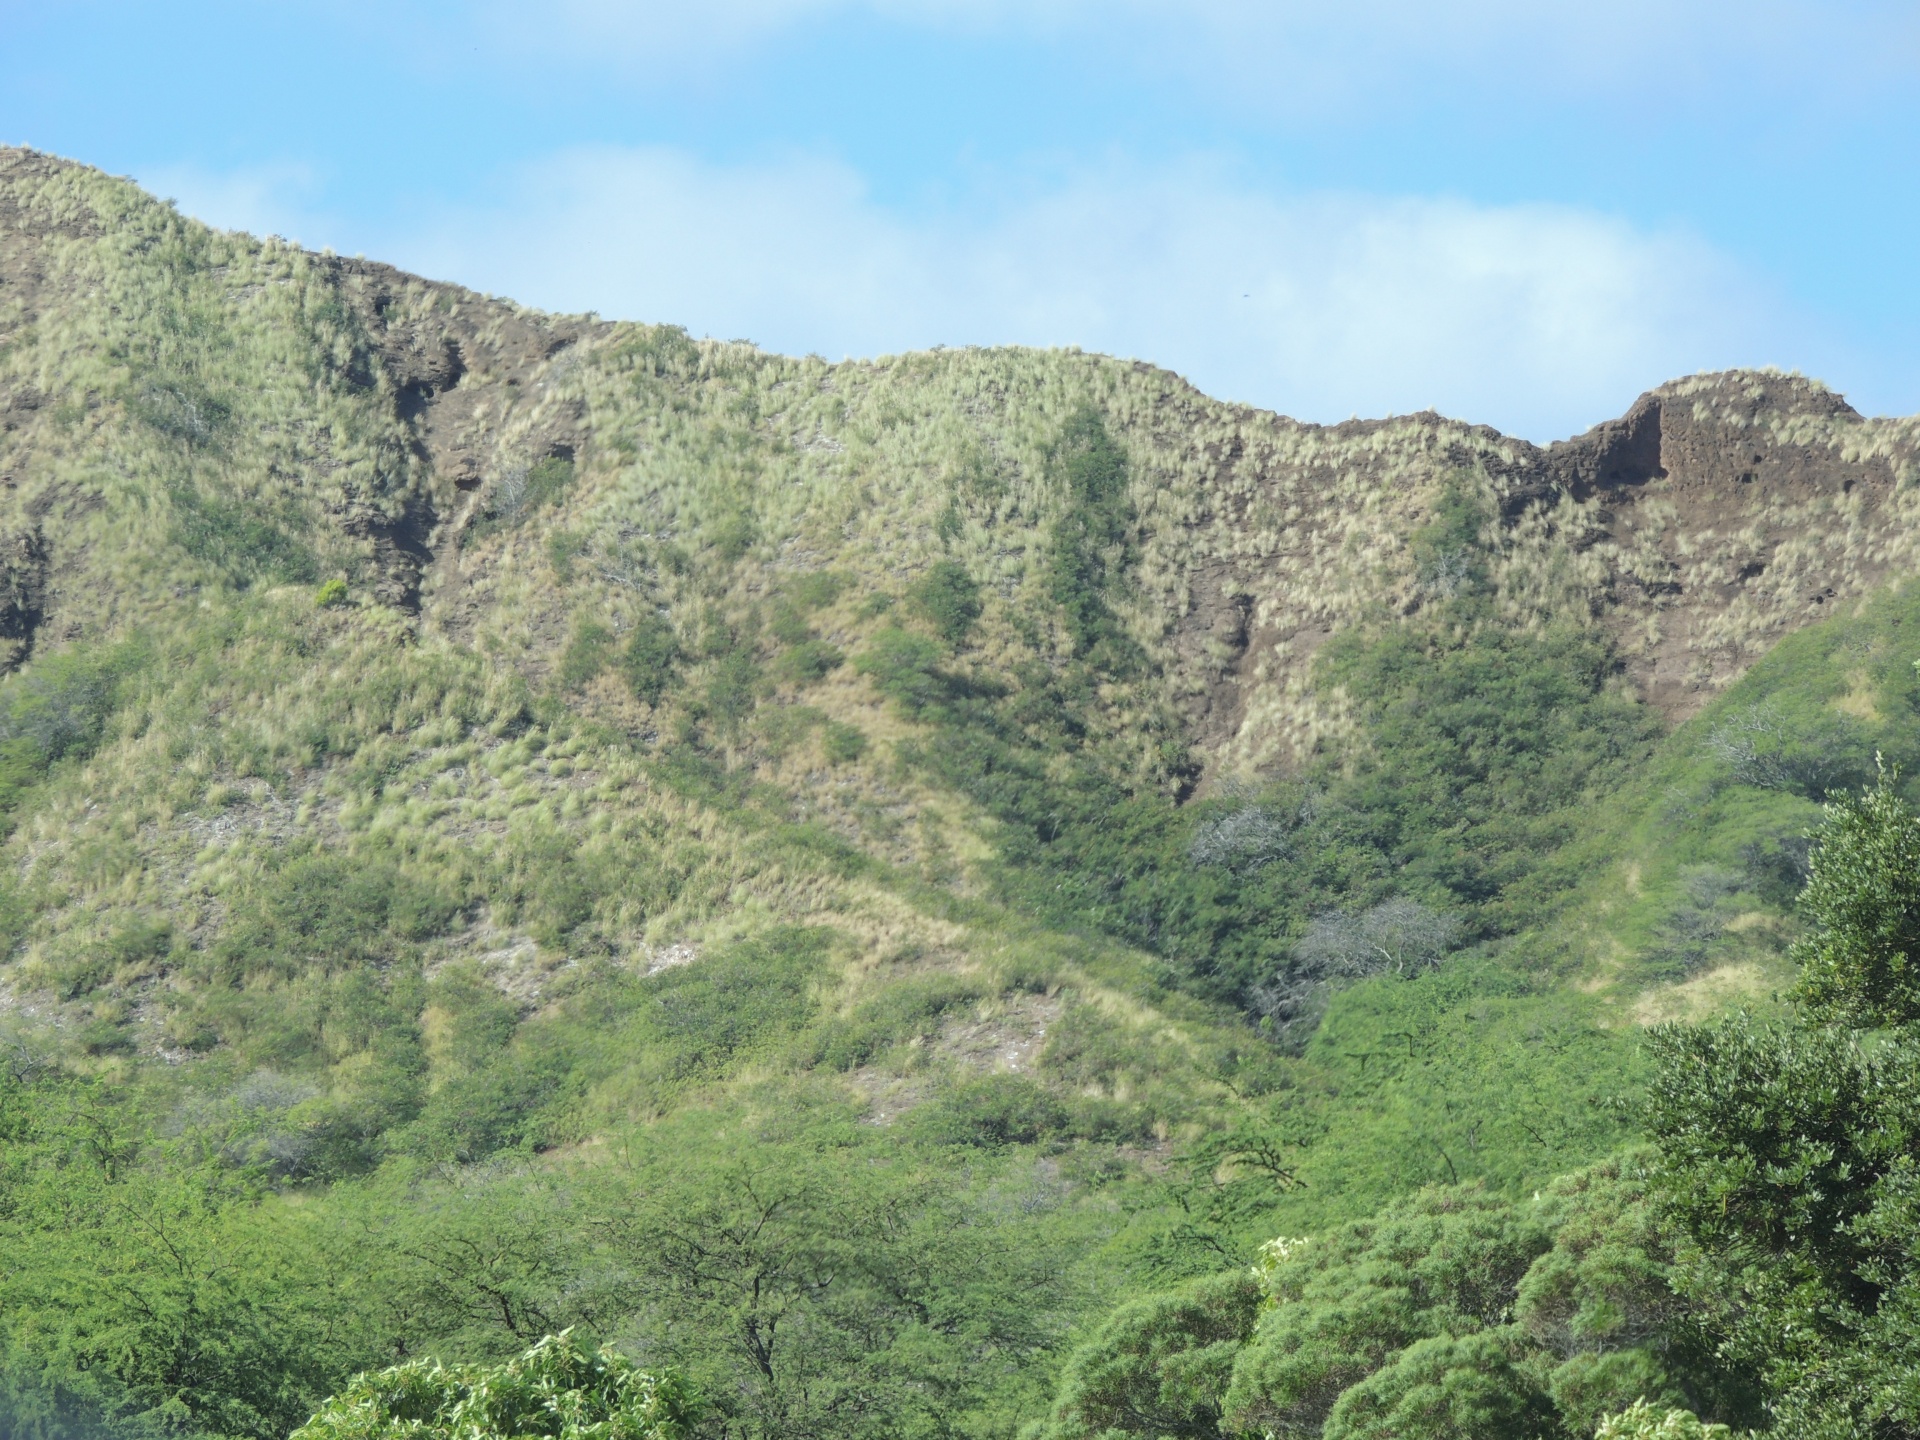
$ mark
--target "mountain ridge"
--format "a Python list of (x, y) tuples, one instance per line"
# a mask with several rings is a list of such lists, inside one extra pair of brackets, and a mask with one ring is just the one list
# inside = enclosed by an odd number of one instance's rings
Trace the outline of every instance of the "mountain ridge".
[[(1916, 421), (1868, 421), (1815, 383), (1763, 372), (1731, 372), (1672, 381), (1646, 393), (1620, 418), (1544, 448), (1431, 414), (1321, 426), (1205, 399), (1176, 377), (1146, 366), (1054, 353), (1062, 364), (1104, 371), (1143, 412), (1150, 490), (1174, 490), (1187, 511), (1161, 542), (1176, 570), (1144, 621), (1167, 648), (1183, 710), (1210, 758), (1229, 767), (1295, 763), (1341, 721), (1306, 693), (1305, 669), (1321, 642), (1380, 603), (1407, 613), (1421, 604), (1421, 579), (1407, 568), (1404, 539), (1427, 518), (1448, 474), (1471, 475), (1499, 508), (1508, 610), (1585, 604), (1613, 633), (1634, 683), (1670, 719), (1685, 718), (1779, 637), (1864, 591), (1910, 556), (1915, 517), (1899, 492), (1914, 463)], [(461, 589), (465, 571), (453, 558), (485, 486), (517, 458), (584, 453), (592, 430), (589, 399), (565, 371), (635, 328), (545, 315), (364, 261), (308, 256), (360, 324), (358, 367), (376, 366), (408, 445), (427, 474), (398, 516), (348, 506), (337, 523), (374, 546), (384, 577), (377, 589), (412, 610), (429, 572), (447, 595)], [(5, 284), (18, 313), (30, 315), (42, 267), (20, 259), (35, 226), (73, 240), (87, 231), (76, 203), (25, 209), (13, 198)], [(982, 365), (1023, 352), (959, 351), (825, 367), (856, 385), (901, 368)], [(28, 174), (40, 185), (91, 171), (18, 150), (5, 159), (12, 197)], [(37, 592), (31, 532), (20, 532), (10, 586), (25, 597)], [(13, 388), (0, 424), (18, 430), (41, 405), (30, 388)], [(803, 364), (748, 351), (754, 363), (788, 368)], [(1161, 407), (1184, 436), (1167, 446)], [(708, 355), (733, 355), (736, 347), (699, 341)], [(14, 628), (34, 610), (16, 601)]]

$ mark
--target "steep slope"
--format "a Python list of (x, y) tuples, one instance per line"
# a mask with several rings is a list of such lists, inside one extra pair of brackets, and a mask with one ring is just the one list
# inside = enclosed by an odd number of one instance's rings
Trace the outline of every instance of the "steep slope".
[[(6, 955), (0, 1007), (16, 1088), (146, 1135), (154, 1175), (192, 1174), (211, 1252), (245, 1203), (328, 1275), (359, 1264), (351, 1234), (406, 1234), (338, 1313), (288, 1299), (287, 1395), (254, 1395), (222, 1433), (262, 1433), (372, 1354), (498, 1351), (568, 1321), (665, 1349), (765, 1410), (752, 1433), (856, 1433), (855, 1421), (792, 1418), (845, 1380), (737, 1358), (721, 1299), (695, 1342), (664, 1329), (673, 1225), (752, 1196), (763, 1163), (821, 1206), (844, 1199), (903, 1256), (924, 1241), (994, 1291), (939, 1338), (940, 1383), (903, 1362), (887, 1404), (931, 1405), (984, 1435), (1029, 1419), (1067, 1328), (1143, 1278), (1207, 1271), (1271, 1234), (1355, 1216), (1425, 1181), (1478, 1178), (1515, 1193), (1617, 1146), (1636, 1063), (1630, 1022), (1766, 991), (1789, 920), (1793, 830), (1878, 742), (1895, 754), (1916, 708), (1901, 595), (1915, 542), (1914, 422), (1865, 420), (1812, 382), (1769, 373), (1696, 377), (1649, 392), (1624, 419), (1547, 450), (1431, 414), (1321, 428), (1210, 400), (1162, 370), (1069, 352), (946, 351), (830, 366), (655, 327), (542, 315), (376, 265), (206, 230), (115, 179), (29, 151), (0, 153), (0, 790)], [(1047, 1271), (1044, 1285), (947, 1245), (971, 1226)], [(101, 1218), (131, 1204), (112, 1164), (95, 1177)], [(1806, 768), (1840, 714), (1848, 765)], [(249, 1384), (234, 1371), (181, 1404), (218, 1407)], [(64, 1314), (53, 1280), (20, 1314)], [(46, 1274), (74, 1274), (49, 1223)]]
[[(1760, 374), (1701, 377), (1651, 391), (1624, 419), (1546, 450), (1431, 415), (1320, 428), (1209, 401), (1163, 371), (1075, 354), (968, 350), (830, 367), (640, 326), (551, 318), (373, 265), (205, 231), (106, 176), (26, 151), (4, 158), (5, 619), (23, 710), (80, 711), (44, 735), (15, 720), (28, 771), (85, 748), (94, 759), (34, 793), (14, 832), (21, 1004), (78, 1007), (103, 1045), (172, 1056), (239, 1039), (259, 976), (210, 959), (292, 854), (317, 844), (419, 879), (428, 969), (475, 962), (525, 1005), (583, 957), (647, 971), (774, 920), (829, 924), (847, 940), (844, 1010), (908, 953), (915, 968), (968, 973), (1003, 947), (929, 895), (1010, 896), (1004, 864), (1043, 776), (1068, 777), (1095, 813), (1118, 796), (1241, 796), (1267, 779), (1366, 773), (1384, 742), (1369, 636), (1584, 631), (1600, 657), (1594, 692), (1685, 719), (1784, 635), (1846, 605), (1910, 563), (1912, 423), (1867, 421), (1809, 381)], [(1106, 879), (1043, 922), (1109, 933), (1198, 976), (1198, 995), (1241, 1005), (1318, 907), (1412, 894), (1481, 908), (1469, 931), (1494, 938), (1546, 915), (1507, 880), (1420, 869), (1400, 821), (1366, 866), (1297, 885), (1256, 913), (1229, 894), (1208, 930), (1159, 942), (1187, 903)], [(1022, 853), (1071, 891), (1108, 863), (1044, 825)], [(1058, 1005), (1018, 1002), (1002, 1028), (1018, 1052)], [(68, 646), (70, 681), (28, 662)], [(312, 587), (334, 577), (347, 603), (316, 609)], [(1216, 955), (1258, 932), (1238, 971)], [(1180, 844), (1174, 809), (1145, 822)]]

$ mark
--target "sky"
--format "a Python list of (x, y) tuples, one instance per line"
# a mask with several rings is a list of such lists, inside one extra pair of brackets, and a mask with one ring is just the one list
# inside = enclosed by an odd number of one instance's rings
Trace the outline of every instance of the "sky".
[(1917, 0), (942, 0), (546, 0), (308, 0), (308, 4), (0, 0), (0, 143), (26, 144), (130, 176), (206, 222), (372, 257), (539, 307), (655, 322), (833, 360), (942, 345), (1072, 345), (1162, 364), (1218, 396), (1321, 422), (1434, 408), (1541, 442), (1621, 414), (1643, 389), (1696, 370), (1769, 365), (1819, 376), (1869, 414), (1920, 412), (1920, 10)]

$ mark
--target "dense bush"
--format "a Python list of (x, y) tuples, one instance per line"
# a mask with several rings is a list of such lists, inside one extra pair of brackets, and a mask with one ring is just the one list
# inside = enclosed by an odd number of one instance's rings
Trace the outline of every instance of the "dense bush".
[(181, 486), (172, 495), (175, 541), (185, 552), (233, 584), (244, 585), (260, 581), (277, 584), (301, 584), (314, 582), (318, 573), (317, 558), (298, 533), (306, 528), (305, 518), (288, 506), (275, 515), (256, 504), (202, 493)]
[(1261, 1433), (1278, 1437), (1367, 1436), (1439, 1440), (1464, 1435), (1533, 1439), (1590, 1432), (1605, 1417), (1646, 1397), (1744, 1415), (1751, 1398), (1700, 1339), (1696, 1315), (1672, 1290), (1677, 1254), (1636, 1162), (1614, 1163), (1557, 1182), (1531, 1201), (1507, 1201), (1467, 1187), (1428, 1191), (1379, 1215), (1313, 1238), (1276, 1241), (1263, 1252), (1254, 1283), (1232, 1274), (1121, 1308), (1067, 1365), (1048, 1431), (1059, 1440), (1118, 1434), (1142, 1436)]
[(122, 699), (122, 692), (147, 658), (141, 646), (126, 645), (110, 648), (78, 647), (47, 656), (28, 671), (0, 680), (0, 817), (13, 810), (28, 789), (42, 780), (51, 767), (67, 757), (88, 755), (101, 741), (107, 721)]
[(657, 1377), (639, 1370), (614, 1351), (588, 1352), (567, 1333), (546, 1338), (517, 1358), (495, 1366), (415, 1361), (358, 1377), (343, 1393), (329, 1399), (291, 1440), (562, 1440), (679, 1440), (687, 1433), (695, 1402), (673, 1375)]
[(1222, 1405), (1237, 1357), (1249, 1338), (1266, 1296), (1255, 1276), (1244, 1270), (1195, 1281), (1181, 1290), (1140, 1299), (1119, 1307), (1067, 1362), (1044, 1435), (1050, 1440), (1113, 1434), (1212, 1440), (1221, 1434)]
[(950, 645), (958, 645), (965, 639), (982, 612), (979, 586), (963, 566), (951, 560), (941, 560), (934, 563), (911, 591), (913, 605)]
[(1801, 994), (1813, 1014), (1865, 1027), (1911, 1024), (1920, 1020), (1920, 819), (1887, 778), (1860, 797), (1843, 799), (1829, 807), (1818, 847), (1813, 851), (1801, 905), (1816, 930), (1794, 953), (1802, 968)]
[(658, 705), (673, 681), (682, 658), (677, 636), (668, 622), (657, 615), (647, 615), (637, 623), (630, 634), (621, 658), (622, 671), (636, 696), (652, 705)]
[[(1885, 781), (1862, 798), (1836, 803), (1816, 839), (1806, 905), (1816, 930), (1799, 949), (1807, 964), (1802, 992), (1813, 1014), (1764, 1025), (1744, 1015), (1701, 1028), (1671, 1028), (1655, 1034), (1658, 1069), (1649, 1099), (1650, 1125), (1661, 1150), (1666, 1201), (1704, 1259), (1684, 1280), (1726, 1332), (1725, 1351), (1765, 1378), (1775, 1433), (1793, 1437), (1825, 1437), (1909, 1428), (1920, 1422), (1920, 1403), (1897, 1377), (1910, 1372), (1920, 1335), (1905, 1297), (1916, 1275), (1914, 1169), (1920, 1162), (1920, 1109), (1907, 949), (1920, 909), (1912, 889), (1914, 814)], [(1894, 1027), (1879, 1038), (1815, 1021), (1823, 1016)]]

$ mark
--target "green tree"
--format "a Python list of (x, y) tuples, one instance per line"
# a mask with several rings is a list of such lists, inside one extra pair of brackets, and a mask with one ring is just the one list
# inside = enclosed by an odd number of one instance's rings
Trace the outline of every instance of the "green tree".
[(1332, 1408), (1323, 1432), (1324, 1440), (1449, 1440), (1465, 1436), (1485, 1440), (1545, 1440), (1558, 1429), (1552, 1405), (1536, 1384), (1515, 1367), (1499, 1334), (1480, 1333), (1461, 1337), (1439, 1336), (1413, 1343), (1382, 1368), (1343, 1393)]
[(1505, 1202), (1474, 1190), (1432, 1190), (1372, 1220), (1357, 1222), (1298, 1247), (1270, 1270), (1267, 1281), (1273, 1302), (1235, 1367), (1227, 1408), (1229, 1426), (1289, 1436), (1318, 1435), (1340, 1397), (1420, 1340), (1472, 1334), (1504, 1321), (1528, 1267), (1553, 1245), (1544, 1218), (1517, 1211)]
[(330, 1267), (318, 1216), (266, 1202), (257, 1174), (225, 1164), (217, 1144), (208, 1152), (188, 1136), (169, 1149), (142, 1145), (124, 1110), (98, 1087), (56, 1081), (10, 1088), (0, 1079), (0, 1126), (0, 1429), (11, 1440), (61, 1440), (74, 1434), (128, 1440), (180, 1434), (278, 1440), (340, 1379), (371, 1357), (348, 1270)]
[(1920, 1274), (1920, 1052), (1905, 1036), (1869, 1050), (1850, 1032), (1790, 1023), (1768, 1026), (1737, 1016), (1714, 1026), (1657, 1031), (1650, 1041), (1658, 1064), (1649, 1099), (1650, 1127), (1661, 1152), (1661, 1185), (1669, 1211), (1699, 1248), (1699, 1258), (1678, 1277), (1687, 1293), (1722, 1329), (1726, 1354), (1762, 1378), (1776, 1434), (1812, 1440), (1920, 1425), (1920, 1389), (1908, 1381), (1920, 1359), (1920, 1318), (1908, 1297)]
[(1256, 1277), (1247, 1271), (1235, 1271), (1191, 1283), (1179, 1291), (1135, 1300), (1116, 1311), (1066, 1365), (1049, 1422), (1043, 1432), (1047, 1440), (1087, 1440), (1118, 1434), (1150, 1440), (1216, 1440), (1220, 1433), (1224, 1399), (1236, 1357), (1250, 1335), (1264, 1296)]
[(982, 612), (979, 586), (964, 567), (955, 561), (943, 559), (934, 563), (912, 590), (910, 597), (915, 608), (930, 621), (948, 643), (957, 646), (963, 641)]
[(700, 1142), (690, 1125), (644, 1142), (629, 1173), (603, 1176), (595, 1228), (606, 1265), (620, 1275), (619, 1305), (647, 1355), (671, 1363), (712, 1400), (711, 1429), (744, 1439), (934, 1437), (1005, 1429), (1033, 1401), (1041, 1366), (1061, 1341), (1066, 1287), (1059, 1254), (1030, 1231), (1019, 1244), (975, 1202), (911, 1167), (882, 1166), (843, 1149), (761, 1142), (744, 1158), (721, 1137)]
[[(1912, 1432), (1920, 1420), (1920, 1313), (1910, 1298), (1920, 1271), (1920, 1009), (1913, 957), (1920, 938), (1920, 822), (1885, 775), (1861, 797), (1832, 803), (1816, 839), (1804, 904), (1816, 930), (1796, 951), (1806, 969), (1798, 995), (1819, 1025), (1798, 1017), (1767, 1026), (1742, 1015), (1704, 1028), (1664, 1028), (1650, 1038), (1657, 1069), (1647, 1102), (1666, 1206), (1698, 1248), (1699, 1260), (1682, 1273), (1684, 1287), (1719, 1323), (1726, 1353), (1762, 1377), (1775, 1432), (1793, 1438)], [(1844, 1025), (1891, 1027), (1890, 1035), (1866, 1037)]]
[[(1470, 1186), (1428, 1190), (1374, 1217), (1312, 1238), (1271, 1241), (1254, 1267), (1125, 1306), (1074, 1356), (1065, 1369), (1047, 1432), (1050, 1440), (1081, 1440), (1116, 1432), (1146, 1436), (1259, 1433), (1277, 1438), (1580, 1435), (1641, 1397), (1746, 1418), (1751, 1400), (1705, 1340), (1697, 1313), (1673, 1292), (1677, 1238), (1648, 1192), (1642, 1157), (1626, 1157), (1558, 1180), (1531, 1199), (1513, 1203)], [(1253, 1311), (1241, 1308), (1250, 1292), (1265, 1295)]]
[(1897, 776), (1885, 775), (1861, 796), (1830, 803), (1810, 860), (1810, 876), (1800, 904), (1815, 933), (1796, 947), (1795, 956), (1803, 968), (1799, 996), (1814, 1016), (1863, 1027), (1910, 1024), (1920, 1019), (1920, 817), (1893, 787)]

